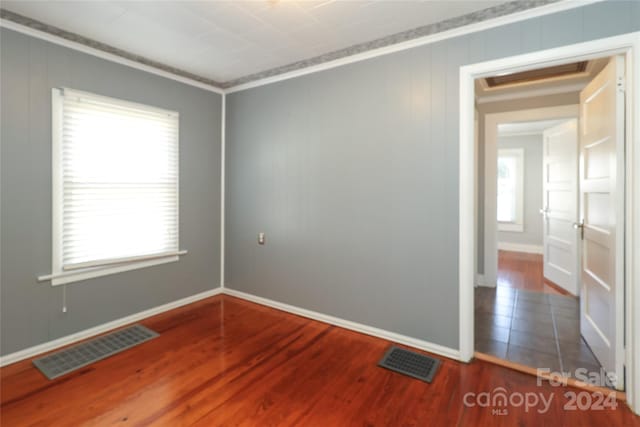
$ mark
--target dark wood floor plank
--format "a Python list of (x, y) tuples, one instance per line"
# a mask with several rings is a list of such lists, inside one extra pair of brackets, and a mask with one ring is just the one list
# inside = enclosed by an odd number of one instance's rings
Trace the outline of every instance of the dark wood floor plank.
[[(480, 361), (465, 365), (445, 358), (432, 384), (427, 384), (378, 367), (377, 362), (391, 343), (386, 341), (264, 307), (228, 296), (218, 296), (147, 319), (141, 323), (161, 333), (160, 337), (50, 382), (26, 360), (0, 369), (0, 421), (3, 426), (56, 425), (203, 426), (424, 426), (428, 425), (489, 426), (533, 425), (538, 426), (640, 425), (640, 421), (622, 402), (616, 411), (564, 411), (565, 392), (573, 389), (536, 384), (536, 378)], [(549, 412), (544, 414), (513, 407), (503, 416), (492, 414), (491, 408), (467, 407), (462, 402), (466, 393), (491, 392), (499, 387), (515, 393), (535, 392), (554, 396)]]

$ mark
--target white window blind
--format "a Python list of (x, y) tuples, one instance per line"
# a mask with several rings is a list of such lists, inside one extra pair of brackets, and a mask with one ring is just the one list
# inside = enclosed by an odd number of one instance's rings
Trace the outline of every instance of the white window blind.
[(516, 205), (517, 183), (517, 166), (516, 158), (511, 156), (502, 156), (498, 158), (498, 200), (497, 207), (498, 221), (503, 222), (514, 222), (516, 219)]
[(54, 273), (57, 256), (58, 272), (96, 267), (178, 254), (178, 141), (179, 117), (177, 113), (86, 93), (65, 89), (54, 95), (54, 134), (58, 128), (59, 135), (54, 135)]

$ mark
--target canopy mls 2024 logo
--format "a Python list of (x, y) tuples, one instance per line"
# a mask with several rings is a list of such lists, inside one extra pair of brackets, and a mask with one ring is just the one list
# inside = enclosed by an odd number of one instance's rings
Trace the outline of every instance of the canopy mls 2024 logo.
[[(503, 387), (496, 387), (490, 391), (476, 392), (466, 392), (463, 397), (463, 404), (467, 407), (477, 407), (490, 409), (492, 415), (501, 416), (509, 414), (509, 408), (524, 408), (526, 412), (535, 411), (540, 414), (548, 413), (555, 399), (564, 398), (564, 402), (558, 402), (564, 411), (594, 411), (615, 410), (617, 406), (616, 394), (614, 390), (608, 393), (599, 391), (575, 390), (568, 390), (561, 394), (551, 391), (527, 392), (509, 392)], [(543, 381), (547, 381), (552, 387), (567, 386), (569, 377), (585, 383), (603, 387), (610, 387), (613, 381), (602, 369), (598, 372), (591, 372), (583, 368), (577, 369), (572, 377), (569, 373), (562, 373), (552, 372), (549, 368), (538, 369), (537, 387), (542, 387)], [(544, 373), (546, 379), (541, 378)]]

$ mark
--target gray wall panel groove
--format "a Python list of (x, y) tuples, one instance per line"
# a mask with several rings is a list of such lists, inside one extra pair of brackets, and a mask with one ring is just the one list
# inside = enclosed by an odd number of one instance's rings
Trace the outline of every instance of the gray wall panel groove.
[[(640, 29), (640, 21), (625, 18), (639, 15), (637, 1), (608, 1), (431, 44), (227, 95), (227, 134), (227, 266), (227, 285), (231, 288), (450, 347), (458, 348), (458, 71), (461, 65), (633, 31)], [(259, 248), (255, 239), (259, 230), (267, 233), (267, 245)], [(608, 23), (593, 26), (594, 15), (605, 17)]]
[[(217, 287), (219, 282), (220, 142), (221, 99), (220, 95), (100, 59), (2, 28), (0, 35), (1, 118), (1, 253), (0, 300), (1, 353), (5, 355), (138, 312)], [(180, 111), (180, 244), (190, 252), (178, 262), (102, 277), (67, 286), (68, 313), (62, 314), (62, 288), (36, 282), (36, 276), (51, 272), (51, 88), (63, 86)]]

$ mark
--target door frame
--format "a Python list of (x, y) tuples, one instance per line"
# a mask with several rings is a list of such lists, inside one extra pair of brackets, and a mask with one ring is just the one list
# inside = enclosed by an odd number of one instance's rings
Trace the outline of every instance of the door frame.
[(640, 108), (640, 84), (632, 79), (640, 73), (640, 31), (622, 35), (468, 65), (460, 68), (459, 167), (459, 335), (460, 359), (468, 363), (474, 356), (474, 287), (475, 267), (474, 253), (477, 246), (476, 223), (476, 202), (475, 183), (477, 174), (475, 160), (474, 130), (475, 79), (499, 73), (510, 73), (571, 62), (621, 54), (625, 55), (626, 79), (626, 122), (625, 197), (626, 201), (625, 212), (625, 363), (626, 371), (625, 382), (627, 403), (635, 413), (640, 414), (640, 266), (640, 113), (633, 108)]
[[(537, 108), (485, 114), (484, 133), (484, 211), (484, 238), (482, 243), (483, 247), (483, 274), (478, 276), (476, 281), (479, 285), (489, 287), (497, 287), (498, 256), (497, 225), (496, 217), (497, 213), (497, 180), (495, 179), (497, 171), (497, 143), (498, 133), (497, 128), (499, 124), (513, 122), (547, 120), (554, 119), (571, 119), (579, 117), (579, 104), (572, 104), (558, 106)], [(492, 203), (486, 203), (489, 199)]]

